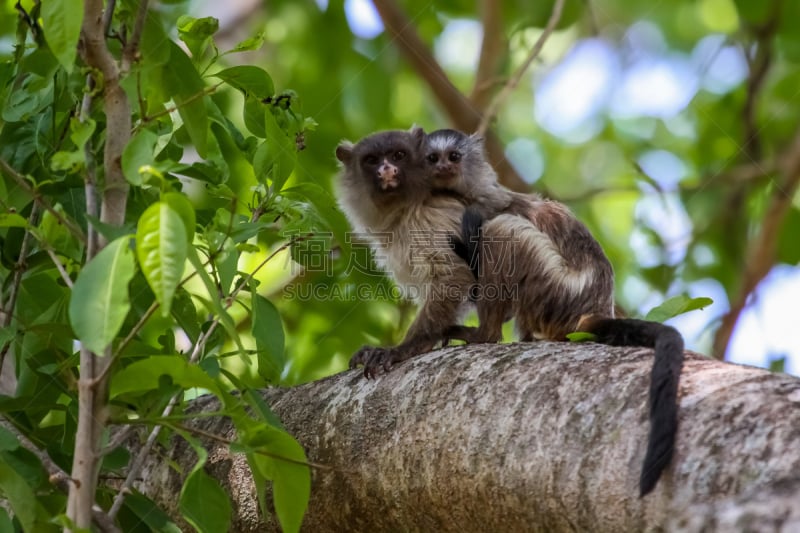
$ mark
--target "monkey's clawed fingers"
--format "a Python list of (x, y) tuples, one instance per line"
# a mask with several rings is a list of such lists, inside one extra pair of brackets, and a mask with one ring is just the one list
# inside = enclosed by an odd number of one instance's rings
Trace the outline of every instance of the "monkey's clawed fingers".
[(395, 350), (391, 348), (387, 348), (364, 346), (353, 355), (349, 363), (349, 367), (353, 369), (362, 364), (364, 368), (364, 376), (368, 379), (375, 378), (380, 371), (387, 372), (391, 370), (394, 362), (398, 361), (397, 354)]

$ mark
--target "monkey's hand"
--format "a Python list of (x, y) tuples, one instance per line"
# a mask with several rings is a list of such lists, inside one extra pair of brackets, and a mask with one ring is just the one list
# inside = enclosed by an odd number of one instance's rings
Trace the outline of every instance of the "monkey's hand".
[(349, 367), (353, 369), (362, 364), (364, 368), (363, 373), (367, 379), (375, 378), (378, 373), (382, 372), (389, 372), (392, 368), (393, 364), (401, 361), (407, 358), (402, 356), (401, 351), (396, 348), (384, 348), (380, 347), (364, 346), (355, 353), (350, 360)]
[(481, 336), (478, 328), (459, 325), (451, 325), (445, 329), (444, 335), (445, 337), (445, 341), (444, 346), (452, 340), (461, 340), (468, 344), (487, 342)]

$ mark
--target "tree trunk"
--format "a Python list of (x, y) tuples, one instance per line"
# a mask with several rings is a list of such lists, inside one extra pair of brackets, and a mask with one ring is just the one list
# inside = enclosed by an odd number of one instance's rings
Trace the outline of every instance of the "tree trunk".
[[(309, 460), (332, 468), (313, 470), (312, 496), (303, 527), (305, 531), (638, 531), (664, 528), (668, 530), (800, 530), (800, 379), (687, 354), (680, 386), (680, 425), (675, 458), (652, 494), (640, 500), (637, 485), (648, 432), (646, 401), (652, 354), (650, 349), (612, 348), (597, 344), (537, 343), (448, 348), (418, 357), (369, 382), (356, 370), (294, 388), (264, 390), (264, 396), (287, 428), (305, 446)], [(251, 478), (243, 456), (230, 454), (225, 446), (208, 441), (211, 452), (207, 470), (224, 484), (234, 503), (237, 531), (277, 530), (273, 517), (260, 517)], [(175, 515), (181, 480), (167, 460), (175, 460), (188, 472), (196, 457), (187, 446), (175, 438), (171, 450), (151, 459), (139, 488)], [(193, 426), (228, 437), (233, 433), (227, 420), (198, 419)], [(205, 411), (214, 409), (215, 400), (204, 396), (192, 408)]]

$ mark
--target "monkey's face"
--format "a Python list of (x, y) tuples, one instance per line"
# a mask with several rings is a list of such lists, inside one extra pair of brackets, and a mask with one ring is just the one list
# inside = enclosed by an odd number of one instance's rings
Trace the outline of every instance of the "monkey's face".
[(360, 181), (367, 186), (373, 198), (391, 197), (408, 194), (413, 190), (423, 186), (424, 169), (421, 159), (423, 135), (419, 132), (391, 131), (374, 134), (363, 139), (354, 146), (342, 144), (337, 149), (337, 158), (345, 164), (348, 176)]
[(379, 191), (391, 191), (396, 189), (405, 183), (404, 175), (404, 171), (407, 164), (408, 152), (400, 146), (391, 149), (388, 153), (384, 152), (380, 153), (370, 152), (364, 155), (361, 160), (361, 165), (362, 171), (365, 176), (371, 176), (375, 186)]
[(463, 175), (463, 160), (468, 151), (468, 145), (469, 137), (465, 134), (456, 130), (444, 129), (431, 133), (427, 138), (425, 156), (431, 186), (435, 189), (446, 189), (453, 190), (458, 188)]
[(431, 177), (431, 182), (434, 188), (454, 188), (458, 183), (462, 173), (461, 164), (463, 157), (463, 153), (456, 147), (440, 151), (433, 151), (427, 154), (426, 159)]

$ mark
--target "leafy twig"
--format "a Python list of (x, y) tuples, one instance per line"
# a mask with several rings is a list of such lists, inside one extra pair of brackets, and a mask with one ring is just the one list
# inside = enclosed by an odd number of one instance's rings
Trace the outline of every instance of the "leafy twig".
[(24, 190), (44, 209), (48, 212), (74, 236), (78, 240), (85, 243), (87, 239), (81, 230), (71, 221), (67, 219), (44, 199), (34, 187), (30, 185), (25, 177), (14, 169), (6, 160), (0, 157), (0, 167), (18, 186)]
[(121, 72), (125, 74), (130, 71), (131, 65), (138, 60), (139, 50), (139, 45), (148, 11), (148, 0), (140, 0), (136, 18), (134, 22), (134, 27), (132, 32), (123, 49), (121, 65)]
[[(102, 90), (106, 128), (103, 165), (105, 179), (99, 218), (103, 223), (118, 227), (124, 224), (129, 186), (123, 174), (121, 165), (122, 153), (131, 136), (131, 111), (127, 96), (120, 83), (120, 69), (106, 42), (106, 30), (113, 16), (114, 2), (109, 2), (104, 14), (102, 0), (85, 0), (79, 52), (83, 60), (89, 67), (102, 74), (103, 81)], [(67, 504), (67, 515), (77, 529), (88, 529), (92, 521), (91, 510), (96, 490), (101, 456), (99, 452), (101, 440), (107, 418), (107, 378), (99, 383), (95, 381), (95, 377), (104, 375), (112, 361), (110, 348), (106, 349), (105, 357), (99, 357), (84, 346), (80, 351), (80, 378), (78, 382), (78, 420), (71, 477), (77, 481), (70, 487)], [(87, 261), (91, 260), (91, 254), (105, 246), (105, 237), (99, 236), (97, 250), (93, 246), (93, 238), (89, 238)], [(91, 177), (87, 177), (87, 192), (92, 186)], [(87, 201), (94, 202), (90, 196)]]
[[(21, 446), (37, 457), (48, 475), (49, 482), (59, 490), (65, 493), (69, 492), (70, 482), (70, 476), (54, 462), (46, 452), (42, 450), (26, 436), (8, 419), (4, 415), (0, 417), (0, 425), (15, 436)], [(102, 532), (111, 533), (119, 533), (120, 529), (116, 525), (112, 519), (104, 512), (100, 506), (95, 503), (92, 507), (92, 518), (95, 524)]]
[[(115, 497), (108, 514), (113, 520), (121, 508), (125, 496), (130, 490), (136, 478), (160, 433), (164, 425), (164, 421), (154, 426), (146, 441), (132, 462), (125, 480)], [(292, 239), (275, 250), (250, 273), (235, 289), (225, 303), (226, 310), (232, 305), (240, 291), (249, 284), (255, 274), (280, 252), (295, 243), (308, 237), (300, 236)], [(199, 359), (205, 345), (219, 324), (221, 318), (216, 316), (209, 327), (196, 341), (189, 359), (190, 364), (196, 363)], [(178, 404), (181, 393), (179, 392), (172, 397), (162, 412), (161, 417), (163, 419), (169, 416)]]
[(142, 116), (141, 121), (144, 124), (151, 122), (159, 117), (167, 115), (181, 108), (198, 99), (210, 94), (213, 94), (225, 82), (220, 82), (216, 84), (208, 87), (203, 90), (187, 98), (180, 103), (163, 109), (150, 115)]
[(44, 249), (53, 262), (61, 277), (64, 282), (68, 288), (72, 289), (74, 284), (52, 248), (47, 245)]
[[(17, 299), (21, 285), (23, 275), (27, 267), (26, 263), (31, 240), (31, 233), (29, 229), (26, 229), (21, 243), (19, 256), (14, 267), (14, 277), (10, 289), (9, 299), (2, 320), (2, 326), (5, 327), (9, 326), (13, 317)], [(38, 204), (34, 202), (29, 218), (29, 226), (33, 227), (38, 224), (39, 210)], [(11, 339), (0, 348), (0, 369), (2, 369), (6, 355), (11, 344)]]
[[(223, 444), (230, 447), (236, 443), (235, 441), (197, 428), (193, 428), (167, 420), (164, 424), (175, 429), (208, 439), (209, 440)], [(296, 460), (277, 454), (258, 449), (252, 449), (254, 453), (289, 463), (321, 470), (333, 471), (336, 470), (333, 466), (316, 463)], [(131, 422), (138, 423), (138, 419)]]
[(538, 56), (546, 41), (560, 20), (565, 0), (556, 0), (551, 15), (545, 28), (540, 36), (537, 40), (526, 59), (498, 94), (494, 98), (484, 114), (478, 127), (477, 132), (482, 135), (486, 132), (490, 123), (495, 117), (500, 107), (508, 98), (513, 91), (518, 85), (524, 74), (531, 64)]

